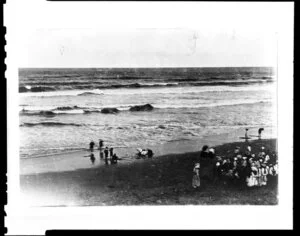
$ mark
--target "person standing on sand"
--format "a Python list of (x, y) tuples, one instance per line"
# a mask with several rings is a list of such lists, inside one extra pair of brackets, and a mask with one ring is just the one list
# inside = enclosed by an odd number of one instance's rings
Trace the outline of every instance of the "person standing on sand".
[(90, 147), (90, 151), (93, 152), (94, 147), (95, 143), (92, 141), (94, 140), (92, 140), (89, 145)]
[(200, 160), (207, 160), (209, 156), (209, 147), (206, 145), (205, 144), (202, 148), (202, 151), (200, 153)]
[(195, 189), (199, 187), (200, 187), (200, 163), (196, 163), (193, 170), (194, 176), (193, 174), (192, 185), (194, 189), (195, 187)]

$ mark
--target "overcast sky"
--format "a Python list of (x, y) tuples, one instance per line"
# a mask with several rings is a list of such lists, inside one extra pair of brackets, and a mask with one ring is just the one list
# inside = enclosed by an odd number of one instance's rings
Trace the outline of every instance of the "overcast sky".
[(255, 4), (249, 5), (238, 4), (234, 5), (218, 3), (217, 5), (188, 3), (160, 3), (154, 3), (146, 5), (136, 4), (100, 5), (96, 3), (90, 2), (86, 4), (77, 4), (73, 7), (61, 5), (59, 9), (52, 4), (38, 8), (27, 14), (20, 8), (20, 16), (15, 24), (19, 30), (18, 34), (18, 58), (20, 67), (200, 67), (223, 66), (272, 66), (276, 65), (277, 46), (276, 48), (277, 33), (280, 25), (280, 5)]

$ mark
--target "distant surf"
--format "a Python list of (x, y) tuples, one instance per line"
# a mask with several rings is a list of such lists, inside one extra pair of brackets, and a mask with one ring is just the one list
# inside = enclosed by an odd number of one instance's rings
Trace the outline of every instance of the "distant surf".
[(81, 126), (83, 125), (73, 123), (69, 123), (53, 122), (44, 122), (30, 123), (26, 122), (22, 124), (19, 126), (24, 127), (40, 126)]
[[(92, 84), (80, 83), (70, 83), (66, 82), (63, 84), (52, 83), (47, 86), (33, 85), (29, 82), (25, 85), (19, 85), (19, 93), (30, 92), (45, 92), (49, 91), (70, 90), (75, 90), (98, 89), (109, 89), (132, 88), (144, 88), (167, 87), (172, 87), (203, 86), (219, 86), (223, 85), (228, 86), (240, 86), (244, 85), (264, 83), (269, 82), (273, 82), (273, 78), (265, 78), (263, 77), (258, 79), (238, 80), (221, 80), (212, 81), (214, 80), (208, 81), (200, 81), (197, 79), (185, 79), (179, 80), (182, 82), (158, 83), (125, 83), (125, 81), (121, 84), (114, 84), (104, 85), (104, 82), (93, 82)], [(89, 92), (79, 93), (78, 96), (93, 95), (99, 95), (101, 94)], [(185, 82), (189, 80), (191, 82)]]

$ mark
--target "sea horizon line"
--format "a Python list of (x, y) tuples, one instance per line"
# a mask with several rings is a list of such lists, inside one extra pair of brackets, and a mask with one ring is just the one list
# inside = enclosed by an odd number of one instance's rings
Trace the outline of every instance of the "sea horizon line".
[(275, 69), (277, 67), (273, 66), (217, 66), (193, 67), (182, 67), (184, 66), (176, 67), (169, 66), (171, 67), (20, 67), (17, 69), (197, 69), (216, 68), (273, 68)]

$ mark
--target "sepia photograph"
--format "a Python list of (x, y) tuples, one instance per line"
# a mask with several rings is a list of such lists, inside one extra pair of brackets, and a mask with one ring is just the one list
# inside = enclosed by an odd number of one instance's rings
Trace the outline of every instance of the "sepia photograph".
[[(288, 18), (289, 28), (285, 27), (289, 34), (283, 35), (282, 25), (278, 24), (279, 10), (293, 14), (293, 4), (273, 3), (225, 3), (187, 2), (101, 3), (97, 2), (81, 3), (58, 3), (45, 1), (36, 5), (39, 10), (33, 16), (39, 17), (40, 23), (35, 17), (15, 23), (7, 16), (7, 66), (14, 78), (5, 78), (15, 81), (8, 84), (8, 106), (14, 119), (9, 121), (9, 137), (14, 132), (8, 144), (8, 177), (8, 197), (12, 191), (18, 191), (12, 198), (21, 198), (15, 206), (35, 210), (62, 211), (79, 207), (89, 214), (89, 207), (97, 208), (97, 214), (108, 207), (117, 211), (119, 207), (142, 207), (144, 214), (155, 212), (156, 207), (194, 208), (206, 206), (215, 207), (259, 207), (279, 208), (284, 199), (279, 186), (287, 168), (292, 172), (292, 132), (284, 139), (279, 137), (281, 128), (288, 130), (292, 122), (280, 123), (280, 112), (291, 119), (292, 115), (281, 111), (281, 100), (291, 95), (280, 95), (279, 87), (283, 83), (290, 85), (293, 79), (292, 64), (293, 17)], [(84, 12), (83, 23), (76, 21), (80, 9), (90, 10)], [(17, 8), (15, 3), (7, 3), (7, 15)], [(57, 9), (57, 21), (48, 21)], [(287, 145), (283, 154), (280, 141)], [(251, 14), (245, 9), (251, 9), (257, 12)], [(123, 18), (127, 13), (134, 13), (128, 18)], [(25, 22), (33, 24), (24, 29)], [(190, 228), (203, 228), (200, 224)], [(292, 184), (291, 178), (285, 188)], [(247, 18), (252, 14), (257, 19)], [(14, 187), (9, 183), (16, 180)], [(283, 51), (291, 53), (283, 55)], [(64, 13), (63, 9), (71, 10)]]

